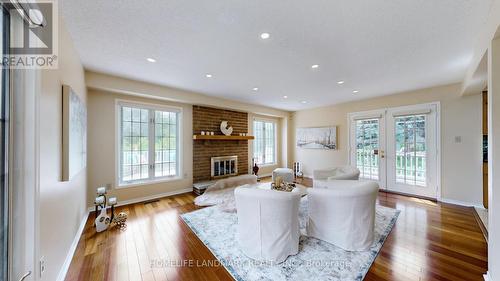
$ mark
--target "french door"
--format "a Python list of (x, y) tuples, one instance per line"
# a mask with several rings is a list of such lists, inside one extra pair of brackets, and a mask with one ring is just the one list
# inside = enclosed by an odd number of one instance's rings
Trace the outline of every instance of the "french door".
[[(38, 134), (38, 100), (37, 95), (40, 91), (39, 70), (29, 69), (11, 69), (4, 66), (0, 68), (0, 280), (13, 281), (21, 280), (26, 281), (38, 280), (37, 276), (41, 276), (40, 267), (35, 266), (38, 262), (38, 177), (38, 148), (37, 144)], [(10, 57), (10, 41), (21, 42), (25, 25), (21, 13), (16, 9), (11, 9), (6, 1), (2, 1), (0, 5), (0, 51), (4, 59)]]
[(367, 112), (352, 113), (349, 117), (350, 127), (350, 164), (359, 168), (361, 179), (377, 181), (381, 189), (408, 194), (433, 198), (438, 198), (439, 175), (438, 177), (439, 164), (438, 144), (439, 140), (439, 103), (431, 103), (404, 107), (390, 108)]

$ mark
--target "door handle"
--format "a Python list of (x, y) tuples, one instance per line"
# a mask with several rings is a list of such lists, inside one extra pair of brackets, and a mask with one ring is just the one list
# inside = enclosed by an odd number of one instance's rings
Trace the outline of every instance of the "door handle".
[(25, 273), (19, 280), (20, 281), (24, 281), (30, 274), (31, 276), (31, 271), (29, 271)]

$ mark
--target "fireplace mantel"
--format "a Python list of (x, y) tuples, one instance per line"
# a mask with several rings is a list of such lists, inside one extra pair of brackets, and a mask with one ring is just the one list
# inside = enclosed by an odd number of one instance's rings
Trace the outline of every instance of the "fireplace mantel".
[(239, 141), (244, 140), (253, 140), (254, 138), (254, 136), (235, 136), (215, 135), (193, 135), (193, 140), (213, 140), (228, 141), (235, 140)]

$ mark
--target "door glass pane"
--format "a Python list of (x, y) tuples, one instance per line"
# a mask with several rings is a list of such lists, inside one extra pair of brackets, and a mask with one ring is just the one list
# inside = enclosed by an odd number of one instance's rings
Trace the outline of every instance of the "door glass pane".
[(427, 154), (426, 139), (426, 119), (425, 115), (412, 115), (408, 116), (395, 117), (395, 129), (396, 163), (395, 167), (396, 171), (396, 182), (404, 184), (420, 186), (426, 186), (426, 158)]
[(379, 160), (378, 156), (379, 150), (379, 119), (371, 119), (367, 120), (356, 120), (356, 159), (357, 167), (360, 171), (360, 177), (366, 179), (379, 180)]

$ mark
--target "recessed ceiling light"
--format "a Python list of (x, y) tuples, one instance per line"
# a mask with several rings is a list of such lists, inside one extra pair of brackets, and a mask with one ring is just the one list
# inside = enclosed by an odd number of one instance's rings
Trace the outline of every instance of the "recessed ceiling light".
[(284, 95), (283, 98), (286, 99), (289, 97), (286, 95)]
[(304, 100), (301, 101), (302, 104), (306, 104), (308, 102)]
[(147, 61), (152, 63), (156, 62), (156, 60), (152, 58), (147, 58)]
[(258, 91), (260, 89), (258, 87), (254, 87), (253, 90), (254, 91)]
[(336, 83), (340, 85), (345, 83), (345, 81), (341, 80)]
[(353, 90), (352, 93), (355, 94), (359, 92), (358, 90)]
[(319, 65), (317, 64), (315, 64), (310, 67), (313, 69), (315, 69), (319, 68)]
[(208, 78), (212, 78), (213, 77), (212, 74), (206, 74), (205, 76)]
[(261, 33), (260, 37), (262, 38), (260, 39), (266, 39), (270, 38), (270, 34), (268, 33)]

